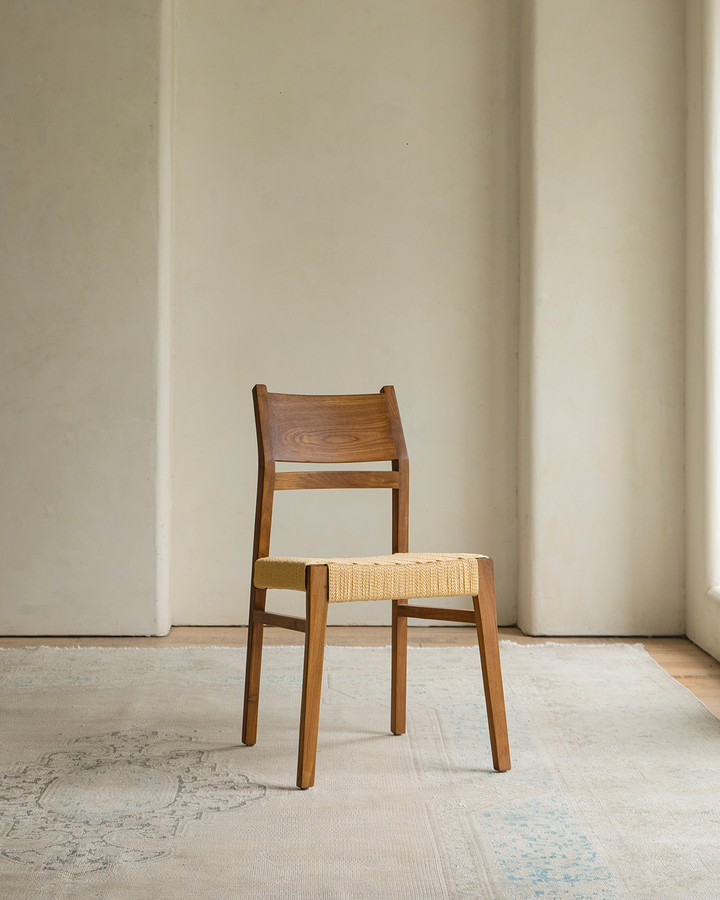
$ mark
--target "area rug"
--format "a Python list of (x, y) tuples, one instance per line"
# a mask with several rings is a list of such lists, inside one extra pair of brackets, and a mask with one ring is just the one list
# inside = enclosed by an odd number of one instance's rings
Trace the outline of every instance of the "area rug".
[(513, 769), (501, 775), (492, 771), (477, 650), (463, 648), (410, 650), (407, 736), (389, 735), (389, 649), (327, 648), (316, 787), (304, 792), (294, 788), (302, 649), (267, 648), (264, 659), (258, 743), (250, 749), (239, 744), (245, 651), (229, 649), (136, 650), (38, 649), (0, 651), (0, 896), (5, 900), (238, 900), (248, 898), (327, 900), (626, 900), (697, 900), (720, 897), (720, 722), (697, 700), (662, 671), (640, 647), (627, 646), (524, 646), (502, 643)]

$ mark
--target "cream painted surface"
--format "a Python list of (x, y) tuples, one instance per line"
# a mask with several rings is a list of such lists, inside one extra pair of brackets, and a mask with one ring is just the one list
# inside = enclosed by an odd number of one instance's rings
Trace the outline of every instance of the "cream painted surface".
[(0, 34), (3, 212), (0, 222), (0, 455), (2, 459), (2, 496), (0, 500), (0, 632), (7, 634), (122, 634), (157, 632), (155, 530), (157, 275), (157, 20), (153, 6), (141, 1), (71, 0), (59, 4), (32, 1), (2, 4)]
[[(715, 197), (718, 0), (425, 0), (272, 2), (68, 0), (59, 5), (4, 3), (0, 31), (3, 207), (0, 247), (0, 563), (0, 633), (153, 634), (167, 629), (169, 593), (176, 623), (223, 624), (245, 621), (257, 459), (250, 389), (258, 380), (279, 391), (367, 392), (394, 382), (403, 411), (412, 464), (411, 549), (480, 550), (495, 556), (501, 622), (515, 621), (516, 571), (520, 578), (520, 625), (533, 633), (676, 633), (683, 630), (683, 428), (687, 429), (688, 634), (720, 657), (720, 606), (708, 593), (720, 571), (720, 530), (713, 525), (716, 477), (715, 302)], [(373, 554), (390, 549), (387, 494), (284, 494), (277, 497), (274, 553)], [(388, 622), (387, 605), (334, 606), (332, 622)], [(684, 359), (685, 73), (682, 44), (687, 23), (687, 368)], [(521, 313), (518, 309), (518, 237), (523, 245)], [(298, 611), (303, 599), (286, 595), (275, 608)], [(514, 517), (519, 473), (520, 529)], [(522, 58), (522, 110), (517, 96)]]
[(155, 619), (158, 634), (166, 634), (171, 626), (172, 453), (173, 425), (172, 421), (173, 283), (174, 260), (173, 255), (174, 117), (175, 69), (175, 0), (159, 0), (160, 30), (158, 46), (158, 224), (157, 232), (158, 252), (157, 345), (156, 349), (157, 371), (156, 427), (157, 447), (155, 543), (156, 553)]
[(523, 185), (528, 187), (521, 204), (523, 243), (521, 346), (522, 419), (519, 625), (534, 634), (674, 634), (683, 632), (684, 557), (683, 422), (684, 312), (684, 4), (675, 0), (538, 0), (524, 8), (528, 14), (523, 83)]
[[(173, 622), (177, 623), (235, 624), (246, 621), (256, 474), (256, 448), (250, 391), (256, 381), (285, 392), (370, 392), (392, 382), (398, 391), (411, 458), (411, 550), (478, 550), (495, 556), (501, 621), (515, 621), (516, 501), (517, 150), (516, 3), (488, 0), (394, 0), (346, 3), (319, 0), (248, 3), (178, 0), (175, 249)], [(369, 554), (389, 551), (389, 493), (299, 494), (278, 494), (273, 552), (321, 555)], [(388, 623), (388, 605), (345, 604), (332, 610), (331, 622)], [(273, 608), (296, 610), (303, 598), (287, 596)]]
[(688, 178), (687, 183), (687, 430), (687, 632), (690, 639), (720, 659), (720, 456), (720, 254), (718, 153), (720, 133), (720, 4), (713, 0), (690, 0), (687, 5), (686, 34), (688, 128), (687, 133)]

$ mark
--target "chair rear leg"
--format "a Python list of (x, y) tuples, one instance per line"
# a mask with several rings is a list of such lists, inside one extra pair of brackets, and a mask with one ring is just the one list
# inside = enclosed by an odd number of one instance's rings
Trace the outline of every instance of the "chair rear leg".
[(392, 600), (392, 650), (391, 693), (391, 732), (395, 735), (405, 734), (406, 729), (407, 649), (408, 621), (407, 617), (398, 615), (397, 605), (408, 601), (405, 600)]
[(306, 567), (306, 630), (301, 714), (298, 759), (297, 786), (302, 789), (310, 788), (314, 784), (316, 763), (318, 732), (328, 605), (328, 566), (317, 565)]
[(254, 621), (254, 610), (265, 609), (266, 591), (258, 589), (252, 586), (249, 619), (243, 716), (242, 735), (242, 744), (253, 746), (256, 742), (263, 639), (263, 625)]
[(492, 754), (494, 768), (498, 771), (508, 771), (511, 767), (505, 705), (500, 660), (494, 585), (494, 573), (492, 559), (478, 559), (479, 579), (478, 596), (473, 598), (475, 617), (481, 660)]

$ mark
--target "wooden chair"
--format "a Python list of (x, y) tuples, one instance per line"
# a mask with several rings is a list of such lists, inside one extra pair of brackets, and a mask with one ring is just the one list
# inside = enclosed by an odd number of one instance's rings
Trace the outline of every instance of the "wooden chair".
[[(386, 385), (377, 395), (313, 396), (268, 393), (266, 386), (257, 384), (253, 391), (259, 452), (259, 463), (242, 739), (247, 746), (256, 742), (263, 631), (265, 624), (306, 633), (297, 778), (297, 787), (305, 789), (314, 784), (328, 602), (368, 599), (392, 600), (391, 733), (404, 734), (406, 727), (407, 618), (425, 618), (474, 624), (477, 630), (494, 768), (500, 772), (511, 769), (497, 631), (492, 559), (476, 554), (408, 554), (409, 463), (394, 388)], [(274, 491), (330, 488), (384, 488), (392, 490), (392, 556), (346, 559), (282, 558), (269, 556)], [(301, 590), (306, 594), (306, 619), (266, 612), (266, 592), (269, 588)], [(392, 463), (392, 471), (310, 471), (276, 472), (276, 462), (307, 463), (354, 463), (386, 460)], [(473, 595), (474, 610), (434, 608), (407, 604), (410, 598)]]

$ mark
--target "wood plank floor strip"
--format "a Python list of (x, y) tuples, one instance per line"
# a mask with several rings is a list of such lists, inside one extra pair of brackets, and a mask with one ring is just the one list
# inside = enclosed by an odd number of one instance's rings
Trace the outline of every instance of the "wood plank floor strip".
[[(617, 637), (528, 637), (514, 627), (499, 628), (501, 638), (525, 644), (560, 643), (640, 643), (662, 668), (697, 697), (716, 715), (720, 718), (720, 663), (684, 637), (635, 638)], [(219, 646), (244, 648), (247, 642), (247, 628), (240, 626), (206, 627), (193, 626), (175, 626), (165, 637), (56, 636), (0, 637), (0, 648), (19, 648), (39, 646), (66, 647), (206, 647)], [(460, 626), (410, 626), (408, 630), (408, 644), (415, 647), (476, 646), (475, 628)], [(327, 644), (337, 646), (386, 646), (390, 644), (390, 626), (327, 626)], [(305, 635), (278, 628), (265, 627), (265, 642), (266, 646), (303, 645)]]

